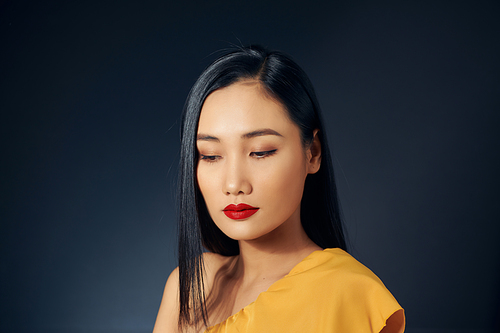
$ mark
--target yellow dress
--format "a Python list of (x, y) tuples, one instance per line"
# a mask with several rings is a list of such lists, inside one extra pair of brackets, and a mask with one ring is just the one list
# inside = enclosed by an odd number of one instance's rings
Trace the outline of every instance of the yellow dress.
[(283, 278), (271, 285), (267, 291), (261, 293), (255, 301), (224, 321), (207, 329), (204, 333), (222, 333), (243, 332), (247, 333), (282, 332), (335, 332), (342, 333), (379, 332), (387, 325), (385, 332), (396, 333), (404, 332), (405, 320), (403, 309), (376, 275), (346, 252), (338, 248), (314, 252), (301, 261)]

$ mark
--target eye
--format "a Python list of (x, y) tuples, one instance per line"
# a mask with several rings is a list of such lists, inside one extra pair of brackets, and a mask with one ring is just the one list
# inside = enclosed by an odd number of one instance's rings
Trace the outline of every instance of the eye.
[(277, 149), (275, 149), (273, 150), (266, 151), (252, 152), (251, 151), (250, 156), (255, 157), (260, 159), (263, 158), (270, 156), (276, 153)]
[(201, 160), (205, 161), (209, 163), (213, 163), (220, 159), (221, 157), (222, 156), (212, 155), (204, 155), (200, 154), (200, 160)]

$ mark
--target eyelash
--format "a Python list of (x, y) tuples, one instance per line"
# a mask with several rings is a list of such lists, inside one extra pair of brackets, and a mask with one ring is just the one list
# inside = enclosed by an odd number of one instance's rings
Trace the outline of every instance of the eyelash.
[(260, 159), (270, 156), (274, 155), (276, 153), (277, 149), (275, 149), (273, 150), (268, 151), (252, 152), (251, 151), (250, 156), (254, 156)]
[(220, 158), (220, 156), (212, 155), (200, 155), (200, 160), (203, 160), (209, 163), (213, 163)]
[[(250, 156), (255, 157), (258, 159), (262, 159), (273, 155), (276, 153), (277, 149), (273, 149), (275, 150), (264, 151), (252, 152), (251, 151)], [(201, 155), (200, 153), (200, 160), (203, 160), (209, 163), (213, 163), (220, 159), (222, 157), (215, 155)]]

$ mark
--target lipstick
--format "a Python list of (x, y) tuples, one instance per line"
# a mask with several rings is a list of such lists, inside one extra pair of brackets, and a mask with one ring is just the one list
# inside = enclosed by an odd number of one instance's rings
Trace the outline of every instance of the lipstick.
[(256, 213), (259, 208), (250, 206), (250, 205), (245, 204), (241, 203), (237, 205), (231, 204), (227, 206), (223, 209), (224, 214), (228, 217), (234, 220), (239, 220), (248, 218), (254, 214)]

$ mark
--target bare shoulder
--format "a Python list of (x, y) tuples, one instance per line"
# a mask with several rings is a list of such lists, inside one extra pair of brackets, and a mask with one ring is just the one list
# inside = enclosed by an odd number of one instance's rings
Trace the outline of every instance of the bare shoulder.
[(205, 290), (208, 294), (211, 291), (216, 275), (222, 271), (224, 271), (226, 267), (230, 266), (235, 260), (238, 256), (225, 256), (215, 253), (207, 252), (203, 254), (204, 266), (205, 266), (204, 273)]
[[(172, 271), (166, 283), (161, 303), (156, 320), (153, 333), (175, 332), (179, 332), (178, 324), (179, 314), (179, 269), (178, 267)], [(204, 271), (204, 289), (208, 295), (211, 291), (217, 274), (226, 269), (224, 268), (230, 266), (236, 257), (228, 257), (213, 253), (203, 253)]]
[(158, 313), (153, 331), (153, 333), (174, 332), (178, 332), (179, 304), (179, 270), (178, 267), (172, 271), (166, 283), (160, 307)]

